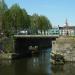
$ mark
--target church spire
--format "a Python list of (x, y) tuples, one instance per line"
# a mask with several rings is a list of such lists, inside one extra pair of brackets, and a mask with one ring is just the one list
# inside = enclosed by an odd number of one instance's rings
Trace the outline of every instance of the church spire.
[(68, 23), (67, 18), (65, 23), (66, 27), (66, 31), (67, 29), (66, 35), (68, 35)]
[(68, 22), (66, 18), (66, 20), (65, 25), (68, 26)]

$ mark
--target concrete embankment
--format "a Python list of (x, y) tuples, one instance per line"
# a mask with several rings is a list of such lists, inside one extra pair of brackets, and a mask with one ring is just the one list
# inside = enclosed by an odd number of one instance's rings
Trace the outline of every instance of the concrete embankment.
[(65, 60), (66, 61), (70, 61), (75, 62), (75, 37), (65, 36), (66, 37), (62, 36), (58, 38), (55, 40), (57, 41), (53, 41), (52, 44), (52, 53), (57, 54), (63, 55), (63, 56)]

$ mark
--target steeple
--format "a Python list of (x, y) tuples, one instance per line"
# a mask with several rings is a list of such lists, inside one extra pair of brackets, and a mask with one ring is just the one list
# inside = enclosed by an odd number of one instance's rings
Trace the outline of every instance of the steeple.
[(68, 26), (68, 22), (66, 18), (65, 26), (66, 24), (66, 28)]
[(66, 31), (67, 29), (66, 35), (68, 35), (68, 23), (67, 18), (65, 23), (66, 27)]

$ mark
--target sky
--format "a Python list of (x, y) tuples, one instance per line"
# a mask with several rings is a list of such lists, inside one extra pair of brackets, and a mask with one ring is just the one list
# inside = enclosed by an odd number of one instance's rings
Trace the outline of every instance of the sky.
[(67, 18), (69, 25), (71, 25), (75, 26), (75, 0), (5, 0), (5, 1), (9, 8), (14, 4), (16, 3), (20, 5), (20, 7), (26, 9), (27, 13), (30, 15), (35, 14), (33, 13), (37, 13), (39, 15), (43, 15), (47, 17), (48, 17), (48, 18), (51, 22), (53, 26), (59, 26), (57, 25), (62, 26), (63, 26)]

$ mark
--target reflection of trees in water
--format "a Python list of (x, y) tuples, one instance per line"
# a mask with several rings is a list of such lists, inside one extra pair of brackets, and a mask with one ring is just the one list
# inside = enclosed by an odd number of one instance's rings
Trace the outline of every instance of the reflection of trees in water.
[(68, 63), (64, 65), (65, 75), (67, 74), (68, 75), (75, 75), (75, 63), (71, 62), (69, 63)]
[(7, 66), (12, 64), (12, 60), (0, 60), (0, 66), (3, 65)]
[(75, 75), (75, 63), (67, 63), (63, 65), (51, 65), (51, 69), (52, 75)]
[(15, 75), (14, 72), (15, 72), (14, 69), (14, 65), (13, 65), (11, 60), (0, 60), (0, 75)]
[(63, 65), (51, 65), (51, 69), (52, 73), (58, 74), (62, 72), (64, 72)]

